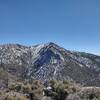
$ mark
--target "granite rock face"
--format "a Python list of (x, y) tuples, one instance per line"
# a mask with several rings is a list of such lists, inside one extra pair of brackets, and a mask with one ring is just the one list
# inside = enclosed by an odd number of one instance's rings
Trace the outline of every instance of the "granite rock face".
[[(6, 74), (2, 76), (7, 78), (6, 79), (7, 81), (12, 80), (22, 79), (23, 80), (35, 79), (45, 81), (52, 79), (63, 80), (71, 80), (82, 84), (86, 86), (100, 86), (100, 56), (95, 55), (82, 52), (78, 52), (72, 51), (67, 50), (53, 43), (46, 43), (48, 44), (43, 44), (32, 46), (25, 46), (17, 44), (13, 44), (1, 45), (0, 48), (0, 71), (4, 71), (5, 73)], [(4, 81), (1, 74), (0, 79), (0, 85)]]

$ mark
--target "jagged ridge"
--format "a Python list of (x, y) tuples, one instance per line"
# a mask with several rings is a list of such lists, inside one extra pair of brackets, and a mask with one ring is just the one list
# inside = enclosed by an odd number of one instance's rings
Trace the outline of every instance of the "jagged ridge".
[(90, 85), (90, 86), (94, 85), (99, 86), (100, 84), (100, 77), (99, 79), (100, 73), (100, 56), (98, 56), (91, 54), (79, 52), (73, 52), (65, 49), (51, 42), (51, 43), (44, 44), (33, 46), (28, 46), (30, 47), (19, 45), (20, 44), (15, 44), (1, 45), (0, 48), (0, 69), (4, 69), (3, 70), (8, 73), (4, 76), (9, 78), (13, 77), (12, 80), (19, 79), (38, 79), (44, 81), (51, 80), (49, 79), (66, 80), (72, 80), (76, 82), (80, 83), (84, 85)]

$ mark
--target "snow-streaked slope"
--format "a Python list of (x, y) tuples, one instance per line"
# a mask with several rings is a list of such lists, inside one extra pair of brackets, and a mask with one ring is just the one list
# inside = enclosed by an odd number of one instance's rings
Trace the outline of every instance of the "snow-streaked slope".
[(0, 68), (2, 68), (7, 71), (7, 72), (13, 76), (16, 76), (17, 78), (24, 79), (38, 79), (44, 81), (51, 80), (49, 79), (66, 80), (72, 80), (83, 84), (84, 85), (100, 85), (100, 77), (99, 79), (100, 73), (100, 57), (92, 54), (83, 53), (79, 52), (73, 52), (60, 47), (57, 45), (53, 43), (48, 43), (46, 44), (42, 44), (28, 47), (16, 44), (14, 44), (4, 45), (0, 46)]

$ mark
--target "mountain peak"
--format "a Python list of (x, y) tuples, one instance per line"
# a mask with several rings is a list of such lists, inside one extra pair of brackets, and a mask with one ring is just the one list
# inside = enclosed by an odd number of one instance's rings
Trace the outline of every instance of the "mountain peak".
[(8, 45), (0, 46), (0, 68), (2, 68), (10, 74), (10, 76), (13, 76), (19, 79), (21, 78), (24, 79), (38, 79), (44, 81), (53, 79), (62, 80), (73, 80), (76, 82), (81, 83), (84, 85), (95, 85), (100, 86), (100, 57), (92, 55), (79, 52), (72, 52), (67, 50), (52, 42), (50, 42), (46, 44), (40, 44), (35, 46), (29, 47), (28, 46), (24, 47), (23, 45), (15, 44), (17, 45), (11, 44), (10, 46)]
[(52, 47), (58, 47), (58, 45), (56, 43), (50, 42), (46, 44), (47, 46)]
[(47, 44), (52, 45), (57, 45), (53, 42), (50, 42)]

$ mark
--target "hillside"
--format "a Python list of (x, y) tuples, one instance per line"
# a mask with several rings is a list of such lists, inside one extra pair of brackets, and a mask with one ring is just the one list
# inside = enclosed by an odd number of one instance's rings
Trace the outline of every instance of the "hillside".
[[(53, 79), (54, 80), (70, 80), (74, 82), (79, 83), (85, 86), (100, 86), (100, 56), (95, 55), (81, 52), (76, 52), (67, 50), (61, 47), (56, 44), (52, 43), (46, 43), (48, 44), (43, 44), (32, 46), (25, 46), (17, 44), (13, 44), (3, 45), (0, 46), (0, 69), (1, 73), (0, 78), (0, 88), (5, 87), (6, 87), (7, 83), (9, 83), (13, 82), (17, 80), (39, 80), (45, 82)], [(3, 75), (2, 73), (3, 71)]]

